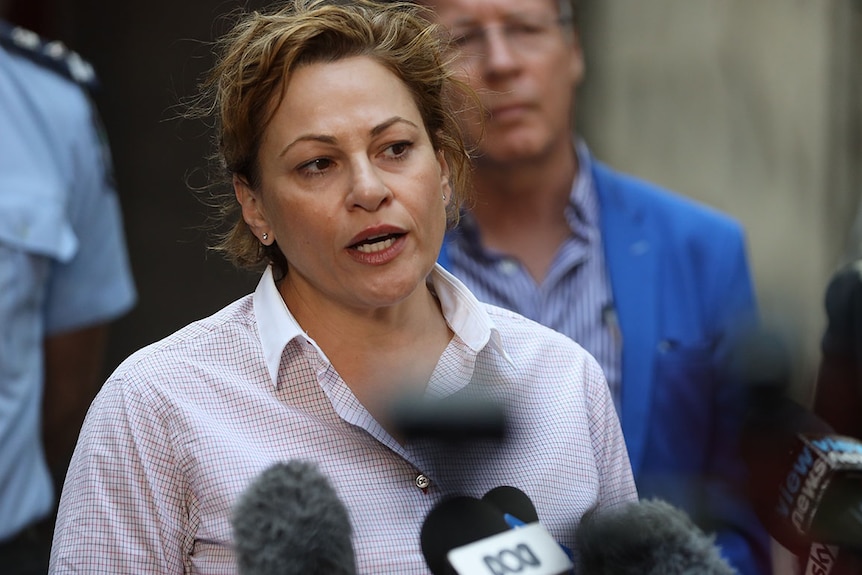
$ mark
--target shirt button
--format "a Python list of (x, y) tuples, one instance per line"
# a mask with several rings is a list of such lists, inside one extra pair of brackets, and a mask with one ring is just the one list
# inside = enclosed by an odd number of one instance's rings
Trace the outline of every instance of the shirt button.
[(415, 484), (417, 488), (423, 489), (427, 489), (430, 485), (430, 479), (423, 474), (418, 474), (415, 479)]
[(503, 274), (509, 276), (511, 276), (518, 272), (519, 265), (516, 261), (509, 259), (505, 259), (498, 263), (498, 271)]

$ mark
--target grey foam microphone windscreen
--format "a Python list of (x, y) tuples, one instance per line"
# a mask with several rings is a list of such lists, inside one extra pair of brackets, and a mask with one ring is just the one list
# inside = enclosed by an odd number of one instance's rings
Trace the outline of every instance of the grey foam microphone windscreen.
[(349, 513), (324, 474), (320, 472), (314, 463), (303, 461), (292, 461), (273, 465), (258, 476), (237, 499), (231, 518), (239, 575), (355, 575), (356, 570)]

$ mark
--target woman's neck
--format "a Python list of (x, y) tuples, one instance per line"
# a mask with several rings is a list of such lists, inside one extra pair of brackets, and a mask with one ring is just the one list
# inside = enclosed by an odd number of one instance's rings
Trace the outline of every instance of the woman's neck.
[(405, 394), (423, 392), (439, 359), (452, 337), (452, 333), (442, 313), (438, 301), (424, 282), (406, 299), (393, 306), (376, 310), (358, 310), (320, 301), (309, 301), (283, 282), (280, 289), (287, 305), (299, 324), (324, 352), (336, 370), (357, 398), (375, 419), (386, 427), (386, 408), (393, 399)]

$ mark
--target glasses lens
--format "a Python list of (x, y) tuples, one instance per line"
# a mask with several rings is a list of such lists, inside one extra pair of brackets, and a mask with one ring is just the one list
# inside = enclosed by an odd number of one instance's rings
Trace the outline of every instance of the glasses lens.
[(559, 27), (563, 21), (558, 17), (542, 14), (518, 14), (507, 18), (502, 24), (457, 28), (452, 31), (452, 46), (459, 51), (459, 57), (463, 59), (476, 59), (487, 55), (490, 35), (499, 32), (512, 50), (520, 52), (533, 52), (538, 51), (547, 46), (549, 41), (559, 32)]

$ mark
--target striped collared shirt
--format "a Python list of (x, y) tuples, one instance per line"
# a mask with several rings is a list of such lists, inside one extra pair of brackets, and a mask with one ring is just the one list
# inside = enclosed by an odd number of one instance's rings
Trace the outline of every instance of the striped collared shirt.
[(484, 248), (475, 222), (467, 212), (462, 219), (458, 230), (449, 233), (447, 249), (450, 271), (467, 285), (479, 300), (512, 310), (564, 334), (575, 340), (597, 359), (605, 374), (617, 408), (620, 404), (621, 359), (622, 345), (613, 304), (612, 292), (605, 262), (599, 223), (599, 205), (592, 174), (592, 158), (585, 144), (580, 140), (576, 146), (579, 163), (579, 175), (574, 181), (565, 215), (572, 233), (559, 249), (544, 280), (539, 285), (520, 262), (510, 256)]
[(429, 278), (454, 336), (440, 358), (427, 387), (427, 395), (441, 397), (463, 392), (487, 394), (507, 407), (509, 426), (504, 443), (470, 442), (453, 449), (446, 445), (418, 442), (398, 443), (367, 413), (320, 349), (292, 318), (267, 270), (255, 293), (131, 356), (111, 375), (88, 413), (64, 486), (52, 552), (51, 573), (135, 574), (236, 573), (229, 516), (237, 497), (259, 473), (278, 460), (315, 460), (351, 513), (358, 573), (428, 574), (420, 545), (420, 531), (426, 514), (445, 496), (457, 493), (478, 497), (500, 484), (518, 487), (532, 499), (542, 522), (561, 543), (572, 547), (574, 526), (590, 506), (608, 507), (637, 497), (622, 433), (601, 370), (595, 360), (570, 339), (507, 310), (480, 303), (459, 281), (438, 266)]

